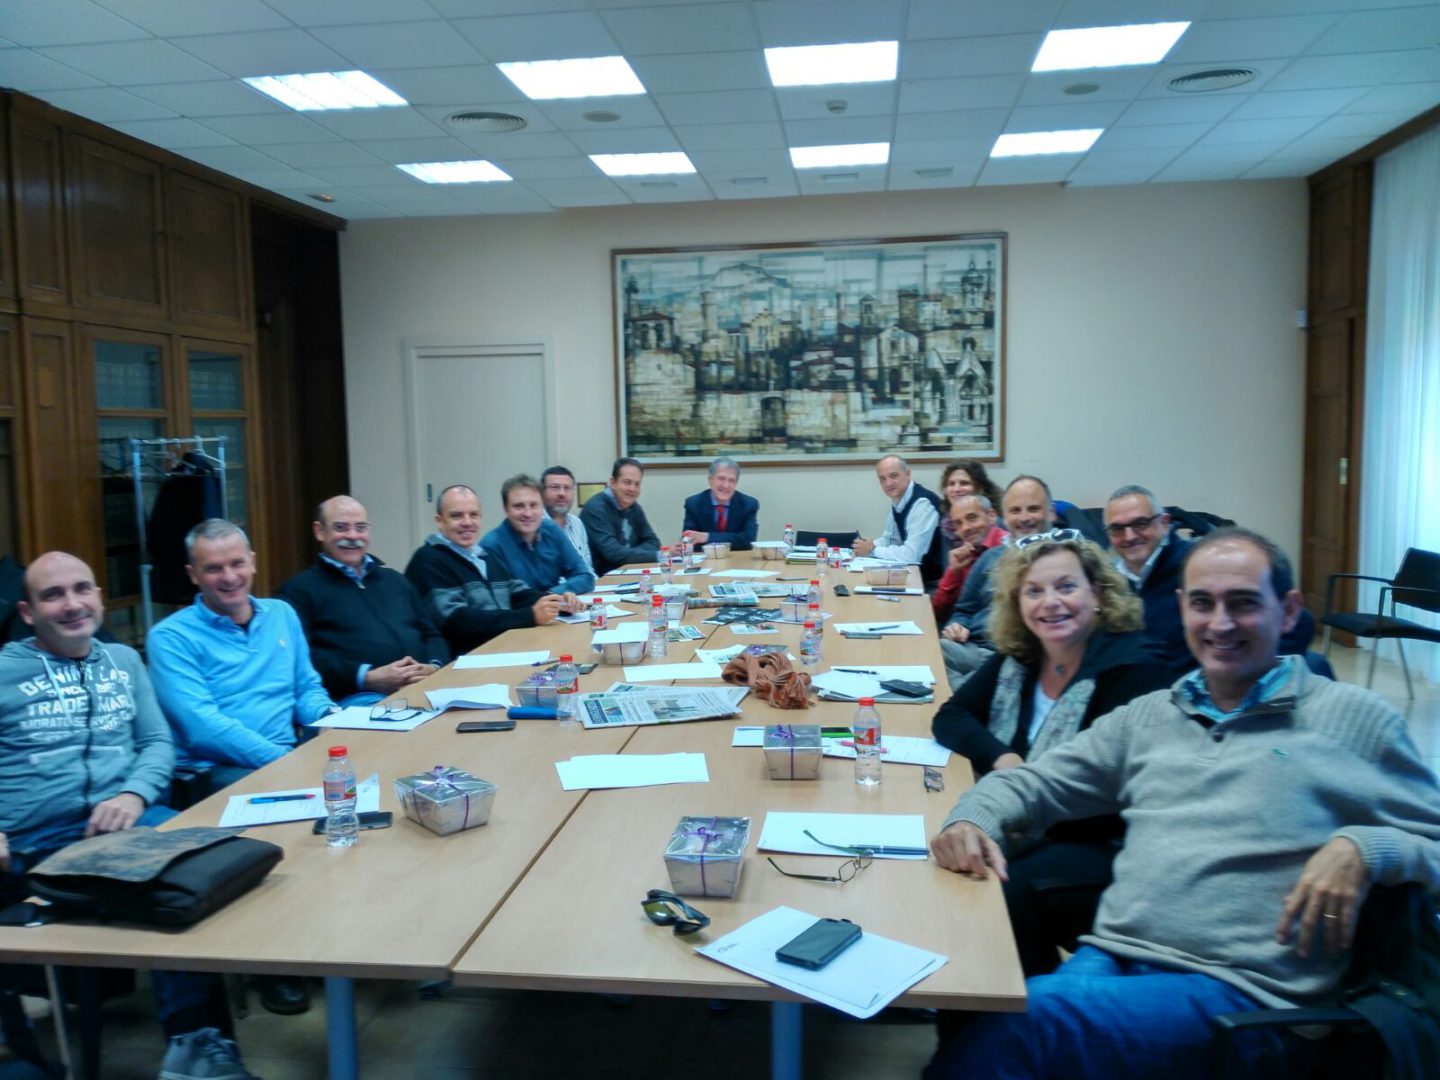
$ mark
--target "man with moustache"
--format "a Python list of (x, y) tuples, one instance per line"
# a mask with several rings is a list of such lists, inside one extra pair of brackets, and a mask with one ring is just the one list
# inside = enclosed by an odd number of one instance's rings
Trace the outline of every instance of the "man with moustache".
[(949, 552), (946, 570), (932, 598), (932, 606), (938, 622), (946, 623), (976, 561), (987, 551), (1002, 544), (1009, 534), (997, 522), (997, 514), (989, 498), (979, 494), (959, 496), (951, 502), (948, 517), (960, 542)]
[(566, 535), (575, 549), (586, 569), (594, 575), (594, 570), (587, 531), (579, 516), (571, 511), (575, 501), (576, 485), (574, 474), (566, 467), (557, 465), (549, 467), (541, 473), (542, 496), (547, 514), (552, 522)]
[(626, 563), (652, 563), (658, 561), (661, 543), (638, 502), (643, 478), (643, 466), (636, 458), (622, 456), (614, 462), (607, 488), (588, 500), (581, 514), (590, 542), (593, 566), (598, 577)]
[(543, 592), (554, 591), (560, 595), (567, 610), (574, 610), (578, 603), (575, 594), (591, 592), (595, 583), (594, 574), (586, 567), (566, 535), (547, 517), (539, 482), (523, 473), (505, 481), (500, 489), (505, 519), (483, 537), (482, 546), (486, 551), (499, 554), (522, 581)]
[(365, 507), (350, 496), (338, 495), (320, 504), (311, 529), (321, 549), (315, 564), (288, 580), (278, 595), (296, 610), (310, 649), (311, 660), (329, 694), (343, 705), (372, 704), (426, 677), (451, 660), (448, 644), (431, 619), (412, 583), (369, 552), (370, 524)]

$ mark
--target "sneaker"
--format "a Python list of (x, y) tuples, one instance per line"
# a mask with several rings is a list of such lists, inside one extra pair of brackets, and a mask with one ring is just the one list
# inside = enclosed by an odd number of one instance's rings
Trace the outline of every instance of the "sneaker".
[(222, 1036), (217, 1028), (207, 1027), (184, 1035), (172, 1037), (160, 1068), (159, 1080), (259, 1080), (245, 1069), (235, 1042)]

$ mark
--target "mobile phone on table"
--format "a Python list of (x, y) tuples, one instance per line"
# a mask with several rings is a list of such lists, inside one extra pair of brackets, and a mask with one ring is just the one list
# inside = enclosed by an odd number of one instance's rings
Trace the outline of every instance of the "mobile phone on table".
[(834, 594), (839, 597), (848, 597), (850, 594), (848, 587), (843, 584), (836, 584), (834, 587)]
[(494, 732), (514, 730), (516, 726), (516, 721), (512, 719), (504, 720), (462, 721), (457, 724), (455, 729), (457, 733), (475, 733)]
[(776, 960), (811, 970), (820, 970), (860, 939), (862, 932), (859, 926), (848, 920), (824, 918), (817, 921), (800, 934), (775, 951)]
[(922, 698), (932, 695), (932, 689), (929, 685), (919, 682), (895, 679), (881, 680), (880, 685), (882, 689), (907, 698)]
[(587, 675), (595, 671), (598, 665), (592, 662), (581, 663), (576, 665), (577, 673), (581, 675)]
[[(364, 831), (387, 828), (391, 826), (393, 821), (393, 813), (388, 811), (371, 811), (357, 814), (359, 829)], [(312, 832), (316, 835), (323, 835), (325, 831), (326, 819), (322, 817), (314, 822)]]

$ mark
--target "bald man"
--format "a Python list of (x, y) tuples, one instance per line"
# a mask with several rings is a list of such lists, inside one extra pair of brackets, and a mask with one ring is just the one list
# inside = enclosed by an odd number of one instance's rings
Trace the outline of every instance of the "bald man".
[(939, 530), (941, 497), (913, 480), (907, 460), (897, 455), (888, 455), (877, 461), (876, 472), (879, 485), (892, 505), (884, 532), (874, 540), (857, 538), (852, 545), (855, 554), (894, 562), (916, 564), (920, 567), (922, 580), (929, 590), (939, 582), (945, 568), (943, 537)]
[(430, 675), (450, 660), (450, 649), (410, 581), (369, 552), (370, 526), (365, 506), (346, 494), (321, 502), (311, 529), (321, 548), (315, 564), (287, 581), (278, 595), (296, 609), (310, 647), (311, 660), (332, 698), (343, 705), (372, 703)]

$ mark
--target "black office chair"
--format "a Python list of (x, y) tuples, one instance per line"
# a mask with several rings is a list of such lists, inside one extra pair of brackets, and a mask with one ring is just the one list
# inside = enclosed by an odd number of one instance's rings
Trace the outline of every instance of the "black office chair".
[(1309, 1076), (1319, 1078), (1382, 1075), (1381, 1061), (1389, 1056), (1387, 1076), (1400, 1080), (1430, 1078), (1440, 1055), (1440, 916), (1421, 884), (1374, 887), (1362, 909), (1353, 946), (1351, 967), (1342, 984), (1342, 1002), (1336, 1006), (1294, 1009), (1261, 1009), (1212, 1017), (1211, 1074), (1218, 1079), (1251, 1074), (1254, 1062), (1247, 1062), (1243, 1034), (1258, 1028), (1329, 1028), (1329, 1034), (1319, 1040), (1296, 1041), (1309, 1061)]
[(849, 547), (860, 536), (859, 532), (854, 530), (842, 531), (815, 531), (797, 530), (796, 539), (796, 545), (802, 547), (814, 547), (820, 538), (825, 538), (830, 546)]
[[(1380, 639), (1395, 638), (1410, 699), (1415, 697), (1403, 645), (1404, 638), (1440, 644), (1440, 629), (1397, 617), (1396, 606), (1402, 605), (1440, 614), (1440, 553), (1410, 547), (1393, 579), (1355, 573), (1330, 574), (1327, 588), (1325, 612), (1320, 621), (1325, 627), (1324, 652), (1328, 657), (1333, 629), (1339, 629), (1359, 637), (1375, 638), (1366, 686), (1372, 686)], [(1375, 613), (1334, 611), (1334, 594), (1337, 580), (1370, 580), (1382, 584)], [(1390, 615), (1385, 614), (1387, 595), (1390, 602)]]

